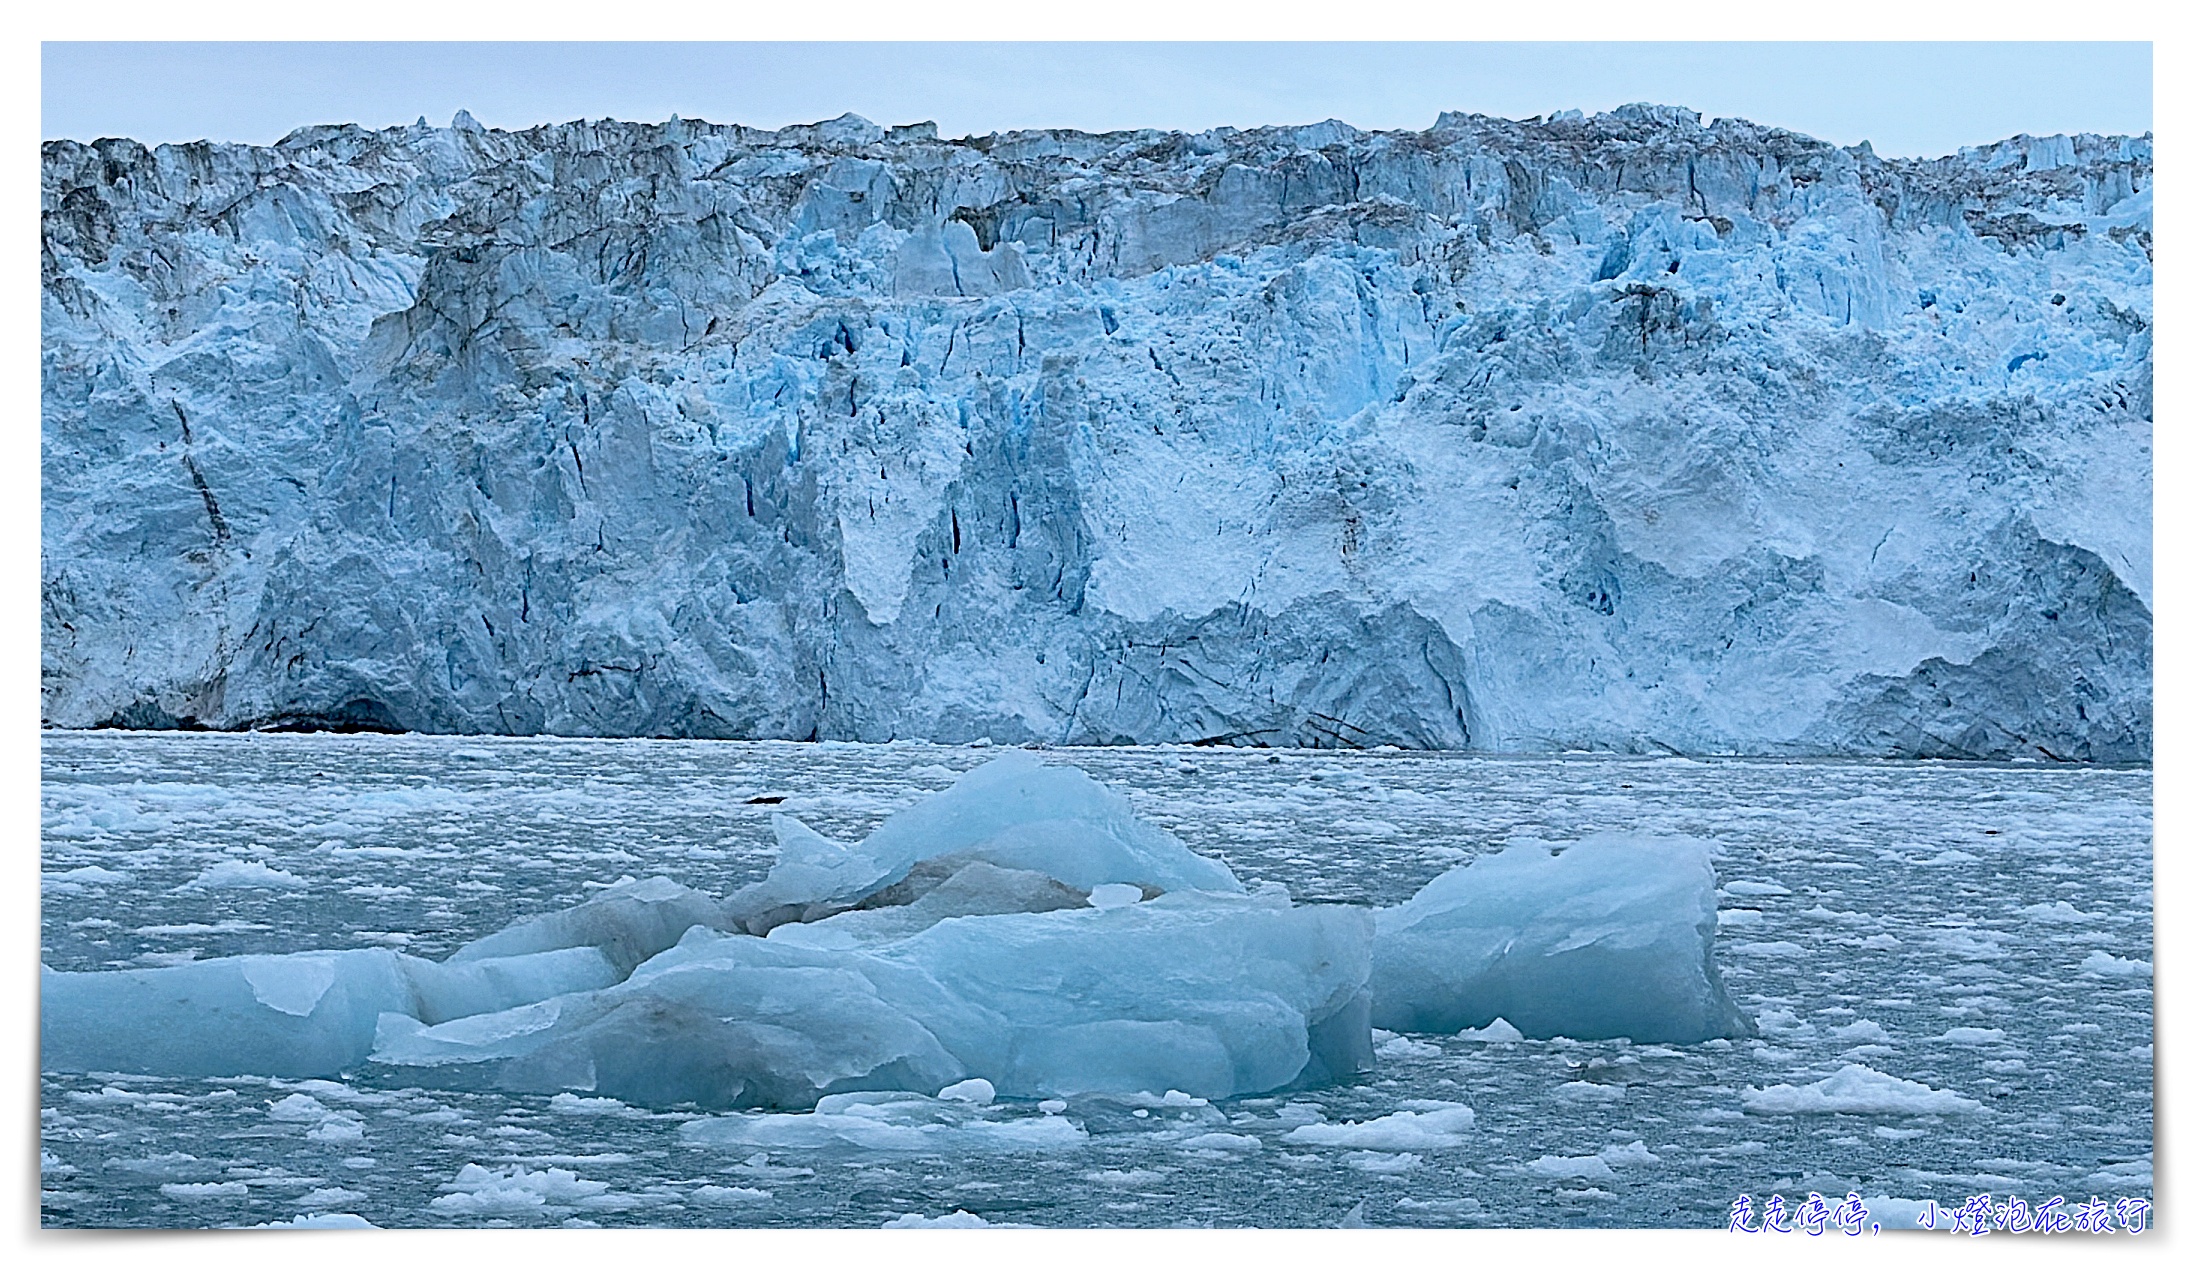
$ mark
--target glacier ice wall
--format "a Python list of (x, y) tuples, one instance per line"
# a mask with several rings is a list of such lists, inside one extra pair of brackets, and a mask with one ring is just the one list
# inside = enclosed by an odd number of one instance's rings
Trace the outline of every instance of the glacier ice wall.
[(1528, 123), (1446, 114), (1427, 132), (1362, 133), (1339, 123), (1196, 134), (1027, 132), (954, 140), (848, 118), (772, 132), (694, 122), (304, 129), (272, 146), (48, 142), (43, 155), (43, 714), (54, 726), (298, 726), (603, 735), (1265, 744), (2143, 759), (2150, 753), (2151, 155), (2147, 138), (2023, 137), (1935, 161), (1892, 161), (1749, 123), (1642, 106)]

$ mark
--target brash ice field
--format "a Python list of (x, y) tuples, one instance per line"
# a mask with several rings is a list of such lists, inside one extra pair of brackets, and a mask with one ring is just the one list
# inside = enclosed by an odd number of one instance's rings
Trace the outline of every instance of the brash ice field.
[[(1283, 885), (1297, 907), (1398, 906), (1436, 876), (1524, 838), (1569, 843), (1605, 831), (1713, 840), (1718, 974), (1758, 1034), (1684, 1043), (1522, 1038), (1515, 1030), (1365, 1032), (1367, 1071), (1345, 1080), (1228, 1096), (1157, 1087), (1068, 1095), (951, 1085), (788, 1108), (737, 1110), (675, 1102), (707, 1091), (624, 1088), (627, 1100), (456, 1069), (361, 1061), (336, 1076), (132, 1076), (53, 1069), (50, 1030), (43, 1136), (49, 1224), (221, 1225), (347, 1212), (379, 1225), (510, 1223), (873, 1225), (953, 1216), (1052, 1225), (1311, 1224), (1721, 1226), (1735, 1194), (1863, 1193), (1888, 1225), (1927, 1197), (1952, 1210), (1970, 1193), (2147, 1195), (2152, 1171), (2148, 774), (2142, 770), (1923, 763), (1435, 756), (1135, 748), (1031, 753), (1078, 766), (1124, 792), (1137, 818), (1228, 869), (1252, 893)], [(999, 751), (953, 747), (427, 738), (55, 735), (47, 739), (45, 961), (61, 974), (217, 966), (217, 957), (347, 948), (436, 960), (508, 926), (659, 876), (723, 897), (769, 873), (777, 814), (852, 843)], [(1101, 911), (1081, 903), (1040, 915), (1104, 922), (1162, 898)], [(850, 911), (854, 926), (901, 910)]]

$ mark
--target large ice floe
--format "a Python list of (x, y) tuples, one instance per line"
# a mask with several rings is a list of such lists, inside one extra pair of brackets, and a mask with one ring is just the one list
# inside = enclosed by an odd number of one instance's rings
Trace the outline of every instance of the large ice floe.
[[(1526, 1035), (1688, 1042), (1750, 1030), (1711, 965), (1715, 880), (1704, 842), (1595, 836), (1559, 852), (1528, 842), (1447, 873), (1396, 909), (1294, 902), (1279, 885), (1246, 888), (1222, 862), (1197, 855), (1084, 773), (1017, 751), (974, 770), (946, 791), (893, 816), (857, 845), (832, 842), (788, 816), (776, 820), (781, 855), (767, 877), (721, 900), (662, 878), (623, 882), (575, 907), (512, 925), (435, 962), (378, 949), (232, 957), (155, 969), (42, 974), (43, 1067), (191, 1075), (329, 1076), (371, 1064), (423, 1083), (548, 1093), (579, 1089), (644, 1104), (816, 1109), (782, 1131), (847, 1141), (993, 1140), (1005, 1150), (1058, 1143), (1071, 1125), (1000, 1123), (978, 1109), (993, 1101), (1156, 1091), (1209, 1100), (1347, 1079), (1373, 1065), (1371, 1025), (1447, 1033), (1505, 1018)], [(1434, 1108), (1440, 1133), (1468, 1126)]]

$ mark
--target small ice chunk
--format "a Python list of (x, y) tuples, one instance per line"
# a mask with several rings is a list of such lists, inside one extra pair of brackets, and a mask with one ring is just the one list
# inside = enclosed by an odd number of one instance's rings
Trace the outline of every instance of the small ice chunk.
[(2080, 962), (2078, 968), (2086, 975), (2105, 978), (2148, 978), (2152, 976), (2152, 963), (2144, 960), (2126, 959), (2119, 958), (2100, 950), (2093, 950)]
[(1412, 1153), (1392, 1153), (1376, 1151), (1361, 1151), (1351, 1153), (1344, 1157), (1344, 1163), (1349, 1167), (1360, 1171), (1383, 1175), (1393, 1175), (1412, 1171), (1422, 1163), (1422, 1156)]
[(1394, 1035), (1375, 1045), (1374, 1051), (1379, 1057), (1394, 1060), (1413, 1058), (1433, 1058), (1442, 1056), (1444, 1051), (1436, 1044), (1399, 1035)]
[(1064, 1117), (1013, 1115), (1007, 1109), (892, 1092), (833, 1094), (821, 1099), (813, 1112), (731, 1114), (690, 1121), (680, 1127), (680, 1139), (694, 1146), (734, 1150), (847, 1150), (865, 1153), (966, 1155), (1071, 1150), (1086, 1144), (1088, 1133)]
[(1315, 1146), (1333, 1146), (1395, 1151), (1439, 1149), (1464, 1145), (1474, 1122), (1474, 1112), (1468, 1105), (1428, 1100), (1412, 1100), (1418, 1109), (1398, 1111), (1369, 1121), (1303, 1124), (1287, 1132), (1284, 1141)]
[(358, 1214), (344, 1212), (302, 1213), (288, 1222), (268, 1222), (255, 1225), (250, 1229), (380, 1229)]
[(690, 1198), (695, 1202), (715, 1206), (728, 1206), (767, 1201), (774, 1198), (773, 1192), (759, 1188), (732, 1186), (703, 1185), (690, 1192)]
[(1506, 1043), (1523, 1041), (1523, 1033), (1503, 1018), (1497, 1017), (1484, 1027), (1474, 1029), (1466, 1028), (1455, 1034), (1461, 1039), (1485, 1043)]
[[(949, 1214), (935, 1218), (928, 1218), (919, 1213), (903, 1214), (883, 1223), (882, 1229), (967, 1229), (988, 1227), (992, 1224), (979, 1216), (962, 1210), (956, 1210)], [(986, 738), (982, 743), (988, 743)]]
[(2080, 924), (2098, 920), (2098, 915), (2079, 910), (2068, 902), (2060, 900), (2047, 903), (2040, 903), (2024, 906), (2017, 910), (2018, 915), (2034, 921), (2064, 924)]
[(1600, 1152), (1599, 1157), (1611, 1165), (1650, 1164), (1658, 1163), (1661, 1159), (1649, 1150), (1641, 1140), (1612, 1145)]
[(303, 1093), (289, 1095), (271, 1105), (267, 1114), (270, 1119), (280, 1122), (316, 1124), (336, 1114), (315, 1098)]
[(1772, 896), (1786, 896), (1792, 894), (1788, 888), (1777, 883), (1742, 880), (1733, 880), (1722, 885), (1721, 890), (1731, 895), (1749, 897)]
[(348, 1144), (362, 1141), (364, 1136), (362, 1122), (356, 1119), (342, 1116), (331, 1116), (318, 1124), (306, 1133), (307, 1140), (329, 1144)]
[(1094, 907), (1101, 909), (1111, 909), (1139, 903), (1144, 898), (1142, 887), (1127, 883), (1103, 883), (1091, 889), (1089, 902)]
[(1546, 844), (1524, 841), (1443, 874), (1403, 905), (1379, 911), (1372, 978), (1373, 1024), (1396, 1031), (1453, 1033), (1504, 1018), (1526, 1036), (1686, 1043), (1753, 1032), (1750, 1023), (1724, 990), (1713, 960), (1717, 905), (1710, 845), (1702, 840), (1599, 833), (1553, 853)]
[(258, 889), (299, 890), (309, 888), (309, 883), (304, 879), (255, 860), (224, 860), (207, 867), (181, 889)]
[(2154, 1182), (2152, 1161), (2146, 1158), (2108, 1164), (2088, 1176), (2080, 1185), (2107, 1193), (2128, 1194), (2146, 1194), (2153, 1190)]
[(1423, 1212), (1442, 1217), (1457, 1217), (1477, 1214), (1482, 1211), (1481, 1201), (1471, 1197), (1457, 1197), (1422, 1199), (1406, 1197), (1396, 1201), (1396, 1209), (1404, 1211)]
[(2002, 1042), (2006, 1035), (2001, 1029), (1964, 1026), (1950, 1028), (1935, 1039), (1953, 1044), (1970, 1045), (1982, 1045)]
[(1741, 1097), (1746, 1112), (1756, 1114), (1963, 1114), (1983, 1111), (1981, 1103), (1946, 1090), (1936, 1090), (1920, 1082), (1896, 1078), (1859, 1064), (1847, 1064), (1829, 1077), (1805, 1086), (1778, 1084), (1764, 1089), (1748, 1088)]
[(978, 1105), (988, 1105), (995, 1099), (995, 1089), (991, 1081), (978, 1077), (974, 1077), (947, 1086), (938, 1092), (937, 1098), (943, 1101), (963, 1102)]
[(355, 1204), (367, 1198), (367, 1193), (359, 1190), (339, 1186), (316, 1188), (299, 1197), (295, 1202), (302, 1209), (323, 1211), (338, 1206)]
[(1215, 1131), (1200, 1134), (1186, 1139), (1178, 1144), (1183, 1150), (1213, 1150), (1229, 1152), (1254, 1152), (1262, 1150), (1263, 1142), (1254, 1136)]
[(1159, 1170), (1147, 1168), (1137, 1168), (1126, 1170), (1100, 1170), (1084, 1174), (1084, 1179), (1102, 1185), (1120, 1187), (1145, 1187), (1158, 1185), (1164, 1182), (1170, 1170)]
[(1543, 1155), (1525, 1164), (1522, 1168), (1536, 1176), (1559, 1179), (1576, 1179), (1592, 1181), (1613, 1181), (1614, 1174), (1607, 1161), (1598, 1154), (1578, 1157)]
[(573, 1171), (559, 1167), (534, 1172), (521, 1165), (492, 1169), (469, 1162), (428, 1206), (436, 1213), (455, 1216), (500, 1216), (567, 1212), (579, 1203), (605, 1194), (610, 1184), (578, 1177)]
[(131, 880), (132, 874), (112, 870), (96, 865), (88, 865), (66, 870), (42, 874), (42, 882), (49, 885), (59, 884), (65, 887), (78, 887), (90, 885), (104, 885)]
[(1063, 1113), (1068, 1109), (1068, 1104), (1065, 1100), (1057, 1099), (1045, 1099), (1038, 1103), (1039, 1110), (1046, 1115), (1058, 1115)]
[(1555, 1096), (1564, 1100), (1580, 1102), (1617, 1102), (1627, 1099), (1627, 1086), (1621, 1083), (1581, 1080), (1562, 1083), (1555, 1088)]
[(1842, 1043), (1875, 1044), (1888, 1042), (1891, 1038), (1885, 1029), (1873, 1020), (1861, 1018), (1849, 1024), (1830, 1028), (1830, 1035)]
[(242, 1181), (165, 1183), (159, 1187), (161, 1193), (175, 1199), (196, 1200), (246, 1198), (249, 1194), (249, 1187)]

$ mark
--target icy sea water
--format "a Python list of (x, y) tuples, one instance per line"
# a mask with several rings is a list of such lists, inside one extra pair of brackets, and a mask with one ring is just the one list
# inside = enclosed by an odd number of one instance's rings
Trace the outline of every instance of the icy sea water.
[[(380, 1225), (880, 1225), (909, 1214), (1063, 1226), (1332, 1226), (1358, 1208), (1367, 1225), (1720, 1227), (1737, 1192), (1936, 1198), (2149, 1195), (2152, 1165), (2152, 1026), (2151, 947), (2151, 777), (2149, 771), (1956, 764), (1230, 751), (1153, 747), (1051, 752), (1128, 793), (1140, 811), (1252, 881), (1279, 880), (1301, 899), (1395, 904), (1442, 870), (1521, 836), (1563, 841), (1600, 829), (1682, 832), (1716, 839), (1725, 898), (1717, 955), (1732, 993), (1760, 1020), (1759, 1040), (1680, 1046), (1392, 1037), (1362, 1083), (1199, 1107), (1075, 1099), (1064, 1113), (1089, 1139), (1045, 1154), (894, 1156), (815, 1150), (725, 1152), (685, 1144), (676, 1128), (701, 1113), (641, 1110), (591, 1098), (455, 1094), (368, 1067), (340, 1082), (48, 1075), (42, 1080), (44, 1220), (48, 1226), (223, 1226), (349, 1211)], [(659, 874), (723, 894), (766, 871), (773, 810), (849, 839), (997, 752), (976, 747), (334, 736), (48, 733), (44, 739), (43, 959), (62, 971), (168, 964), (198, 956), (386, 945), (428, 957), (626, 876)], [(1746, 1108), (1746, 1090), (1814, 1082), (1852, 1062), (1975, 1100), (1983, 1109), (1961, 1115), (1776, 1115)], [(1468, 1102), (1477, 1125), (1450, 1149), (1366, 1151), (1282, 1141), (1314, 1112), (1330, 1122), (1386, 1116), (1414, 1098)], [(184, 885), (221, 860), (257, 860), (295, 881), (277, 889), (196, 889)], [(459, 1184), (472, 1164), (535, 1175), (520, 1185)], [(284, 1100), (302, 1092), (328, 1111), (299, 1117)]]

